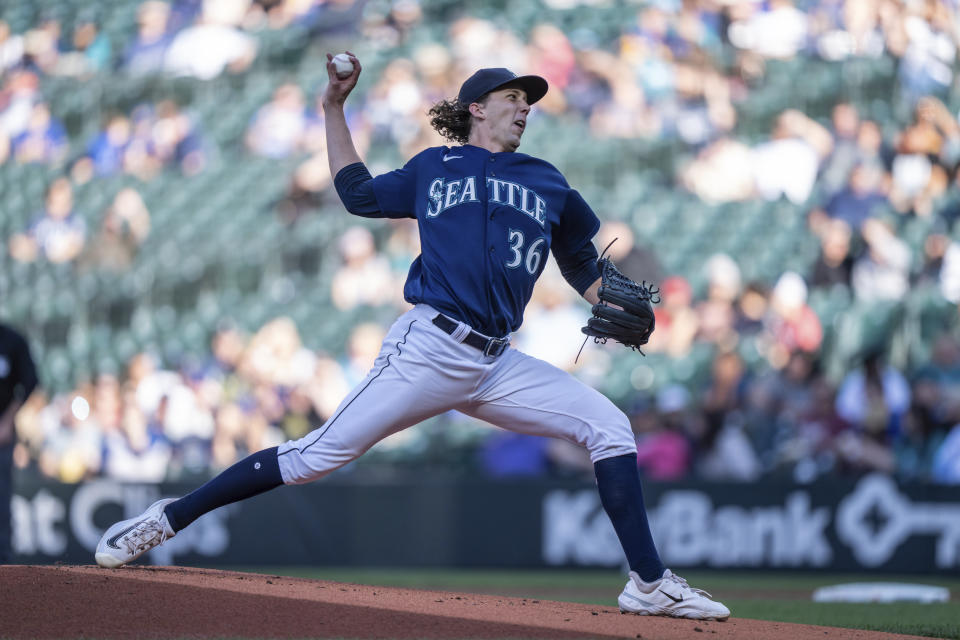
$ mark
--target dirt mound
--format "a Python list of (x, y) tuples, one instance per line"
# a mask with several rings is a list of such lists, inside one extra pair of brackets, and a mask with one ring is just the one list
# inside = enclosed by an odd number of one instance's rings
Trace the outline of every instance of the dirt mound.
[(770, 638), (865, 639), (886, 638), (903, 640), (907, 636), (738, 619), (723, 622), (700, 622), (621, 615), (616, 608), (484, 595), (365, 586), (276, 576), (172, 567), (127, 567), (111, 571), (92, 566), (15, 566), (0, 566), (0, 637), (7, 639), (90, 638), (104, 639), (149, 638), (633, 638), (673, 640), (692, 637), (766, 640)]

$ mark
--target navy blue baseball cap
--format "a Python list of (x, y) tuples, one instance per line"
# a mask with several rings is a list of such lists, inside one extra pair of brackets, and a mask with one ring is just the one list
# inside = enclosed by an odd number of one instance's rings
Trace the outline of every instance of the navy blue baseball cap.
[(465, 106), (475, 102), (484, 95), (507, 84), (515, 83), (527, 93), (527, 104), (531, 105), (540, 100), (546, 93), (548, 89), (548, 83), (544, 78), (534, 75), (519, 76), (505, 68), (485, 68), (479, 70), (463, 83), (458, 94), (458, 101)]

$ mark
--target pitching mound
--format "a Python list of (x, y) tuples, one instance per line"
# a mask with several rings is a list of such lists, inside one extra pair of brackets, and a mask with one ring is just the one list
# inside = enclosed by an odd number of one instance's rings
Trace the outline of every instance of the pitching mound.
[(723, 622), (700, 622), (621, 615), (616, 608), (495, 596), (376, 587), (253, 574), (172, 567), (128, 567), (111, 571), (93, 566), (14, 566), (0, 566), (0, 637), (7, 639), (94, 638), (98, 640), (136, 638), (637, 638), (663, 640), (725, 638), (766, 640), (771, 639), (903, 639), (907, 636), (740, 619)]

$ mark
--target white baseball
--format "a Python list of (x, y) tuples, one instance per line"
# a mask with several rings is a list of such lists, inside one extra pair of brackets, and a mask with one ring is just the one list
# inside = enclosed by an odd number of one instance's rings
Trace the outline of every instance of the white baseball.
[(332, 60), (338, 78), (344, 79), (350, 76), (354, 69), (353, 63), (347, 55), (343, 53), (341, 53), (334, 56)]

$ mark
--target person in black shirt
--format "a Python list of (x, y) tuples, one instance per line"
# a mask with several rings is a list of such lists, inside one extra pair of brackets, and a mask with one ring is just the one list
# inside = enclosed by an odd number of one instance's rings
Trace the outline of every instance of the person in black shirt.
[(14, 425), (14, 419), (18, 411), (37, 385), (38, 381), (34, 364), (26, 340), (12, 328), (0, 323), (0, 564), (9, 563), (11, 555), (12, 516), (11, 512), (13, 453), (16, 436)]

